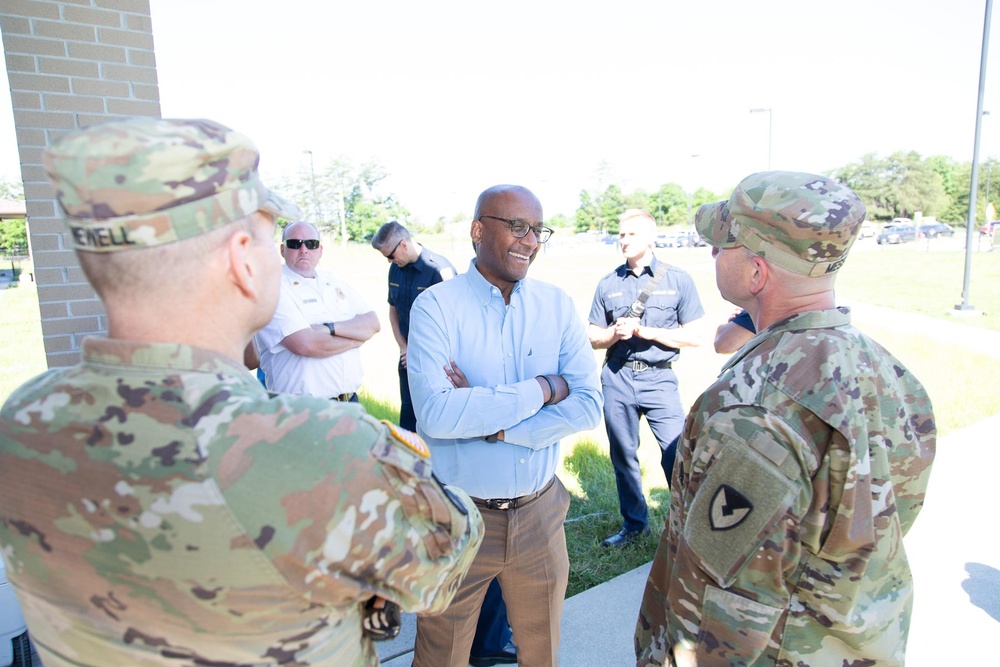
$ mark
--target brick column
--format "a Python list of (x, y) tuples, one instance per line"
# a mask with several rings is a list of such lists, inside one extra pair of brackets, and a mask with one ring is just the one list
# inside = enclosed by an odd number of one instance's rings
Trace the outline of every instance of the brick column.
[(27, 209), (30, 253), (34, 264), (46, 357), (49, 367), (71, 365), (78, 361), (81, 340), (85, 335), (106, 332), (106, 318), (103, 307), (80, 269), (42, 164), (42, 150), (65, 132), (104, 120), (133, 116), (160, 117), (160, 110), (149, 4), (148, 0), (1, 0), (0, 21)]

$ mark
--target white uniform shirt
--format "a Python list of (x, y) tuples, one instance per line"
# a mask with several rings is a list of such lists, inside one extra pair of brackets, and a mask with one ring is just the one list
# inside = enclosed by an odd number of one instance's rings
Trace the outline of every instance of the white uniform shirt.
[(320, 358), (301, 356), (293, 353), (281, 343), (285, 337), (312, 325), (346, 320), (373, 309), (345, 283), (322, 271), (317, 271), (317, 279), (304, 278), (283, 265), (279, 301), (273, 319), (255, 337), (267, 389), (277, 392), (330, 398), (341, 394), (355, 392), (360, 388), (363, 376), (360, 349), (356, 348), (333, 356)]

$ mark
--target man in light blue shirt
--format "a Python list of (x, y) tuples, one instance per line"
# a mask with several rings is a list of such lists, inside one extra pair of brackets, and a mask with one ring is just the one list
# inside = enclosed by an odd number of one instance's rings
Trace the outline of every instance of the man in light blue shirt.
[(598, 425), (602, 403), (597, 365), (581, 318), (568, 294), (553, 285), (525, 278), (529, 266), (552, 231), (541, 225), (542, 207), (536, 196), (522, 186), (499, 185), (480, 194), (470, 232), (477, 253), (467, 273), (429, 288), (416, 299), (411, 314), (408, 360), (411, 393), (420, 433), (431, 448), (436, 473), (445, 483), (462, 488), (473, 497), (486, 522), (486, 538), (452, 605), (440, 616), (418, 618), (414, 667), (466, 667), (482, 599), (492, 578), (499, 578), (522, 664), (556, 666), (562, 608), (568, 576), (568, 559), (563, 528), (570, 497), (555, 473), (559, 458), (559, 438)]

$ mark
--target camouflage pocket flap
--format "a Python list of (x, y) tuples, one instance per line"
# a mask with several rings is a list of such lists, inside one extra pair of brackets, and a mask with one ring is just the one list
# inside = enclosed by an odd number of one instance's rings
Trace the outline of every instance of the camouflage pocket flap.
[(798, 487), (773, 462), (735, 438), (723, 434), (718, 453), (708, 469), (695, 495), (683, 529), (685, 541), (699, 560), (702, 568), (723, 588), (731, 587), (740, 571), (757, 552), (764, 540), (774, 532), (790, 506)]

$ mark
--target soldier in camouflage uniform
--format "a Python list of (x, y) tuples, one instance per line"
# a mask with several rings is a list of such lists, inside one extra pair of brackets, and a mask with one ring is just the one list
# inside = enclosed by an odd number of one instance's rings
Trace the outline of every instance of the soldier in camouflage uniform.
[(696, 229), (713, 247), (718, 285), (724, 298), (749, 310), (760, 333), (726, 364), (720, 377), (696, 402), (687, 418), (673, 478), (669, 517), (647, 583), (634, 637), (638, 666), (673, 665), (673, 651), (693, 652), (699, 667), (722, 665), (777, 665), (788, 667), (859, 665), (902, 665), (912, 602), (912, 581), (902, 541), (921, 508), (935, 449), (935, 426), (930, 402), (921, 384), (891, 354), (851, 325), (849, 309), (834, 307), (834, 279), (865, 217), (865, 208), (852, 190), (824, 176), (770, 171), (745, 178), (727, 201), (700, 207)]
[(372, 419), (360, 406), (301, 396), (269, 395), (238, 361), (252, 333), (269, 321), (278, 297), (280, 262), (274, 243), (274, 216), (297, 218), (295, 208), (270, 193), (257, 179), (257, 148), (245, 137), (211, 121), (145, 119), (104, 124), (67, 135), (46, 153), (45, 164), (67, 219), (81, 266), (106, 306), (110, 337), (85, 339), (80, 366), (46, 372), (15, 391), (0, 411), (0, 550), (45, 667), (75, 666), (318, 665), (342, 667), (378, 665), (374, 644), (361, 633), (363, 603), (377, 594), (415, 612), (438, 613), (449, 605), (482, 540), (482, 517), (462, 490), (444, 488), (432, 474), (427, 447), (418, 437)]

